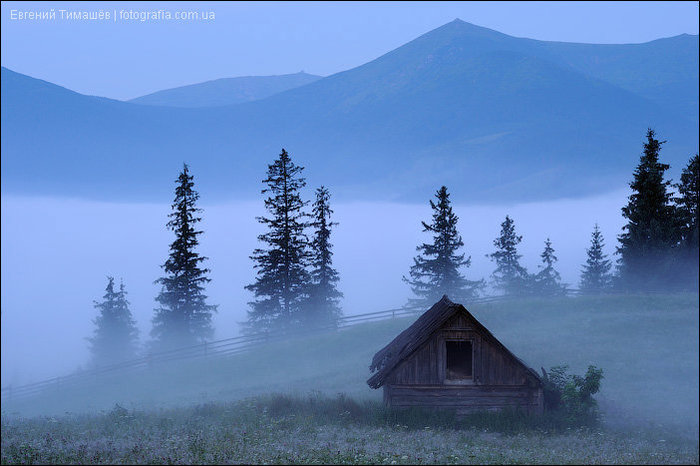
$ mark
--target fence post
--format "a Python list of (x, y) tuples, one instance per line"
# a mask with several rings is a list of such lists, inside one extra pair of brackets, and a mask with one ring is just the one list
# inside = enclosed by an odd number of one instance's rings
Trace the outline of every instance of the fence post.
[(392, 310), (392, 319), (396, 318), (395, 317), (395, 310)]

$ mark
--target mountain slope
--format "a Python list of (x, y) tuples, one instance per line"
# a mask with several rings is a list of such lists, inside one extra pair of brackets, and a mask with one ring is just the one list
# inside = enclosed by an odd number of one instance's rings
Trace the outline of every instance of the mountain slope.
[(699, 75), (698, 56), (699, 58), (698, 36), (683, 34), (678, 36), (662, 39), (640, 44), (610, 45), (576, 44), (552, 42), (542, 42), (540, 46), (568, 65), (589, 76), (603, 80), (667, 106), (696, 122), (698, 121), (698, 83)]
[[(652, 126), (667, 142), (661, 157), (678, 170), (698, 148), (697, 124), (664, 102), (663, 96), (652, 99), (603, 78), (605, 73), (572, 58), (568, 46), (516, 38), (456, 20), (366, 64), (260, 100), (231, 106), (188, 109), (138, 105), (85, 96), (2, 69), (2, 186), (4, 192), (55, 193), (117, 199), (169, 199), (172, 181), (184, 160), (191, 163), (198, 185), (207, 198), (237, 197), (258, 198), (266, 166), (285, 147), (306, 170), (310, 187), (324, 183), (341, 199), (365, 198), (424, 201), (442, 184), (449, 186), (455, 200), (479, 201), (541, 199), (595, 193), (624, 186), (638, 160), (646, 128)], [(651, 79), (664, 93), (674, 80), (686, 78), (673, 73)], [(686, 57), (692, 63), (698, 55)]]
[(262, 99), (283, 91), (311, 83), (322, 77), (301, 72), (300, 73), (275, 76), (253, 76), (219, 79), (205, 82), (156, 92), (130, 100), (129, 102), (138, 104), (193, 108), (230, 105)]

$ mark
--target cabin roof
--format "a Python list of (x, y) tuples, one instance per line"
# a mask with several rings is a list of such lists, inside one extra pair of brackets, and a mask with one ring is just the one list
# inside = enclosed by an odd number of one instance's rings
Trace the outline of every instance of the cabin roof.
[(370, 371), (378, 371), (366, 381), (371, 388), (378, 388), (382, 386), (386, 379), (396, 366), (416, 350), (453, 315), (461, 311), (472, 321), (478, 333), (497, 347), (504, 353), (515, 360), (538, 385), (542, 383), (538, 374), (512, 353), (485, 328), (463, 305), (452, 302), (446, 295), (425, 312), (410, 326), (402, 332), (383, 348), (376, 353), (370, 366)]

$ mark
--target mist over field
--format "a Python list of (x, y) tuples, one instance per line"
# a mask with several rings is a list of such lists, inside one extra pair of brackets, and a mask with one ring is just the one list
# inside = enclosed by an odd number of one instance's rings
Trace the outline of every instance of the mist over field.
[[(67, 373), (88, 362), (89, 355), (86, 337), (92, 335), (96, 313), (92, 300), (101, 300), (108, 274), (124, 281), (142, 340), (147, 339), (159, 286), (152, 282), (162, 274), (161, 264), (165, 261), (173, 234), (165, 228), (170, 205), (105, 203), (80, 200), (2, 196), (2, 385), (19, 384)], [(430, 220), (431, 210), (427, 201), (435, 193), (426, 193), (425, 204), (358, 203), (334, 203), (334, 219), (340, 223), (333, 233), (334, 263), (340, 274), (339, 289), (346, 295), (342, 303), (345, 314), (365, 313), (403, 306), (410, 295), (410, 289), (400, 278), (408, 273), (417, 245), (431, 237), (421, 231), (421, 220)], [(516, 231), (524, 237), (519, 249), (530, 272), (537, 271), (545, 238), (550, 237), (560, 262), (556, 263), (565, 283), (576, 288), (593, 224), (598, 222), (606, 240), (606, 252), (612, 255), (623, 220), (619, 212), (628, 192), (624, 190), (601, 196), (572, 200), (504, 205), (455, 205), (466, 253), (472, 257), (472, 266), (464, 271), (468, 279), (489, 278), (495, 265), (484, 255), (494, 251), (493, 242), (507, 213), (515, 220)], [(208, 205), (203, 192), (201, 253), (209, 257), (212, 281), (207, 288), (210, 303), (219, 305), (219, 312), (214, 316), (215, 338), (225, 338), (238, 334), (238, 323), (245, 320), (251, 294), (242, 288), (256, 277), (249, 256), (258, 245), (256, 236), (263, 231), (254, 217), (263, 214), (262, 201)]]

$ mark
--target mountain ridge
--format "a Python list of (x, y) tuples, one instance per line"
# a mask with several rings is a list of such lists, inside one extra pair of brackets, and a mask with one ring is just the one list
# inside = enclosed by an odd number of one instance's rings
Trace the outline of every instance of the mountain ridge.
[(323, 77), (300, 72), (299, 73), (267, 76), (245, 76), (226, 78), (221, 78), (198, 83), (161, 90), (128, 100), (126, 102), (145, 105), (156, 105), (187, 108), (234, 105), (239, 103), (257, 100), (316, 81)]
[[(683, 86), (671, 85), (696, 63), (697, 36), (684, 39), (684, 46), (667, 52), (668, 39), (625, 56), (625, 46), (607, 49), (559, 45), (515, 37), (453, 20), (365, 64), (261, 99), (220, 107), (184, 108), (149, 106), (61, 93), (37, 99), (28, 77), (7, 80), (3, 71), (2, 133), (3, 191), (20, 192), (68, 193), (86, 196), (149, 199), (169, 194), (172, 175), (188, 159), (203, 188), (213, 196), (257, 198), (265, 168), (284, 146), (305, 169), (310, 185), (327, 184), (340, 199), (375, 199), (413, 201), (430, 197), (440, 184), (455, 186), (455, 200), (536, 199), (586, 195), (624, 186), (637, 162), (647, 126), (669, 141), (662, 154), (678, 170), (697, 149), (697, 99), (688, 99)], [(637, 76), (640, 68), (659, 63), (669, 65), (664, 69)], [(614, 67), (621, 53), (625, 58), (619, 68)], [(697, 83), (697, 69), (688, 81)], [(678, 106), (690, 109), (685, 117)], [(648, 85), (648, 96), (638, 90)]]

